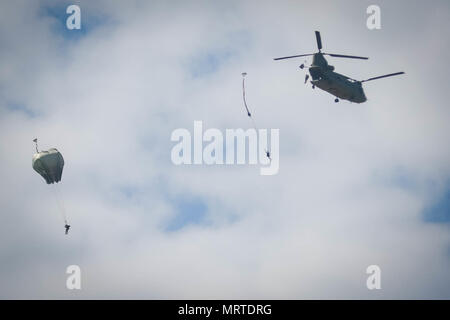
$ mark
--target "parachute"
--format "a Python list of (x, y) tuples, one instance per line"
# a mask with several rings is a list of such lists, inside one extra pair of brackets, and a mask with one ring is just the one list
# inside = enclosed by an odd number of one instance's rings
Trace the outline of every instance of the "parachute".
[[(42, 176), (45, 180), (47, 184), (52, 184), (60, 182), (61, 180), (64, 164), (64, 159), (61, 153), (55, 148), (51, 148), (46, 151), (39, 151), (37, 144), (37, 139), (33, 139), (36, 145), (36, 152), (32, 158), (32, 166), (34, 170)], [(55, 184), (54, 191), (55, 195), (59, 209), (61, 213), (65, 223), (66, 235), (70, 226), (68, 223), (64, 204), (58, 190)]]
[(59, 182), (61, 179), (64, 164), (64, 160), (61, 154), (56, 148), (52, 148), (47, 151), (42, 151), (37, 153), (33, 155), (32, 162), (32, 166), (34, 170), (42, 176), (45, 180), (47, 184), (51, 184)]

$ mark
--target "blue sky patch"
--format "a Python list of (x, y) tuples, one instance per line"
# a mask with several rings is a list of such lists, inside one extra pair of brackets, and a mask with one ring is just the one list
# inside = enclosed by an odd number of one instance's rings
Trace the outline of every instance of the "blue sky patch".
[(23, 104), (10, 102), (5, 105), (7, 111), (18, 112), (22, 113), (31, 118), (33, 118), (37, 117), (37, 113), (29, 108)]
[(216, 52), (212, 52), (200, 54), (192, 58), (189, 63), (189, 72), (192, 77), (196, 78), (208, 75), (217, 72), (221, 65), (222, 65), (228, 61), (233, 54), (229, 51), (218, 51)]
[(425, 208), (424, 213), (424, 219), (426, 222), (437, 223), (450, 223), (450, 183), (448, 183), (445, 192), (438, 197), (432, 204)]
[(417, 182), (413, 173), (409, 171), (405, 168), (400, 166), (397, 166), (391, 171), (389, 176), (387, 177), (386, 182), (389, 184), (400, 188), (409, 190), (418, 188), (417, 187)]
[(186, 226), (191, 225), (207, 225), (208, 223), (206, 219), (207, 206), (202, 200), (198, 198), (193, 198), (181, 197), (174, 200), (173, 204), (175, 208), (175, 214), (171, 220), (167, 223), (165, 230), (171, 232), (179, 230)]

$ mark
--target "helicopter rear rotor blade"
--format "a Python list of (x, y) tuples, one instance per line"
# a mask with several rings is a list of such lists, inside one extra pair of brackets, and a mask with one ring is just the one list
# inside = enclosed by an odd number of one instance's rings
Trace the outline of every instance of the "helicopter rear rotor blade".
[(337, 54), (327, 53), (323, 53), (324, 55), (328, 55), (334, 57), (347, 58), (360, 59), (364, 59), (366, 60), (370, 58), (366, 57), (356, 56), (347, 55)]
[(361, 80), (360, 82), (365, 82), (378, 79), (394, 76), (406, 73), (404, 72), (395, 72), (397, 73), (393, 73), (380, 76), (370, 78), (365, 80)]
[(321, 48), (322, 50), (322, 45), (320, 33), (319, 31), (315, 31), (316, 39), (319, 52), (320, 52)]
[(301, 57), (306, 56), (310, 56), (315, 54), (303, 54), (301, 55), (288, 56), (284, 57), (274, 58), (274, 60), (279, 60), (293, 58)]

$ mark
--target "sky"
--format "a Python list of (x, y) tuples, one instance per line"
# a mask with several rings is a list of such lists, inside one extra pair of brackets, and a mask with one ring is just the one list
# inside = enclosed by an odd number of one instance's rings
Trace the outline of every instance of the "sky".
[[(40, 1), (4, 1), (0, 3), (0, 200), (0, 299), (450, 299), (450, 110), (448, 106), (448, 64), (450, 12), (449, 1), (320, 1)], [(242, 102), (242, 72), (246, 72), (246, 99), (258, 127), (280, 129), (280, 167), (277, 175), (261, 176), (257, 165), (174, 165), (171, 160), (171, 133), (179, 127), (193, 131), (194, 120), (203, 121), (203, 128), (231, 129), (252, 127)], [(328, 57), (336, 71), (358, 80), (404, 70), (404, 75), (364, 83), (367, 103), (334, 102), (334, 96), (304, 83), (305, 70), (297, 68), (309, 58), (274, 61), (275, 57), (316, 52), (315, 29), (321, 32), (324, 52), (368, 56), (368, 61)], [(63, 155), (65, 163), (61, 184), (49, 186), (30, 166), (37, 136), (40, 150), (56, 147)], [(73, 3), (81, 7), (81, 30), (66, 29), (66, 8)], [(66, 289), (66, 267), (77, 264), (81, 270), (81, 290)], [(374, 4), (381, 8), (381, 30), (368, 30), (366, 7)], [(377, 264), (381, 270), (381, 290), (368, 290), (366, 268)], [(64, 235), (63, 209), (72, 227), (68, 236)]]

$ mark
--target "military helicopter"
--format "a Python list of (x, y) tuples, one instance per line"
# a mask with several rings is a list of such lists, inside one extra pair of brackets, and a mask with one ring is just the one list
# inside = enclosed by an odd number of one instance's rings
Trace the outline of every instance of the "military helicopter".
[[(312, 64), (309, 68), (309, 72), (312, 78), (311, 82), (313, 90), (316, 86), (319, 88), (335, 96), (336, 97), (335, 102), (339, 102), (339, 98), (357, 103), (362, 103), (367, 100), (362, 87), (363, 82), (404, 74), (404, 72), (398, 72), (370, 78), (363, 80), (356, 80), (341, 74), (334, 72), (334, 66), (328, 64), (323, 55), (328, 55), (332, 57), (360, 59), (368, 60), (368, 57), (353, 56), (347, 55), (328, 53), (321, 52), (322, 46), (321, 36), (319, 31), (315, 31), (316, 38), (318, 49), (317, 53), (297, 55), (277, 58), (273, 60), (278, 60), (309, 56), (313, 55), (313, 60)], [(306, 74), (305, 79), (305, 85), (309, 78), (310, 75)], [(301, 64), (299, 69), (303, 69), (305, 65)]]

